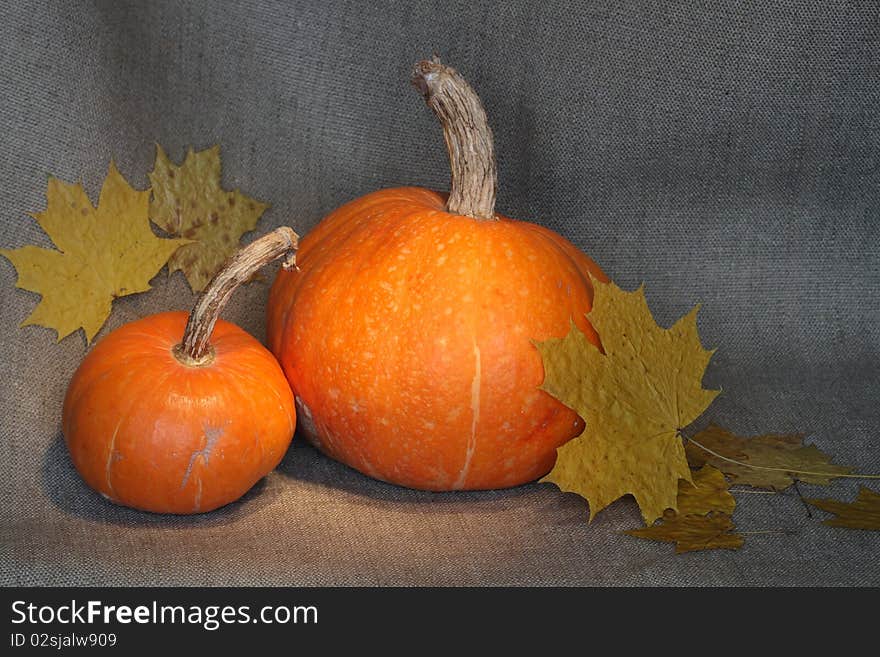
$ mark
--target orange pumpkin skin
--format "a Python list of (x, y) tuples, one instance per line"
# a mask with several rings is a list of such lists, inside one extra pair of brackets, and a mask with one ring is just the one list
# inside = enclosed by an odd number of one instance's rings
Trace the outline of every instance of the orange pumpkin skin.
[(433, 490), (505, 488), (538, 479), (553, 467), (556, 448), (583, 431), (583, 422), (575, 413), (537, 388), (543, 381), (543, 362), (531, 341), (565, 336), (572, 321), (598, 346), (598, 337), (585, 318), (592, 301), (591, 277), (608, 280), (596, 264), (564, 238), (543, 227), (502, 217), (487, 222), (446, 212), (445, 196), (418, 187), (381, 190), (351, 202), (327, 216), (301, 243), (297, 256), (299, 271), (279, 272), (271, 291), (268, 307), (268, 344), (284, 369), (296, 396), (301, 429), (320, 450), (369, 476), (405, 486)]
[(169, 311), (126, 324), (105, 337), (84, 359), (69, 385), (63, 407), (63, 433), (74, 464), (86, 483), (113, 501), (142, 510), (164, 513), (195, 513), (213, 510), (239, 498), (281, 461), (293, 435), (296, 417), (291, 391), (274, 357), (254, 338), (235, 325), (219, 319), (210, 340), (216, 356), (212, 363), (198, 367), (184, 365), (171, 353), (184, 331), (188, 314)]

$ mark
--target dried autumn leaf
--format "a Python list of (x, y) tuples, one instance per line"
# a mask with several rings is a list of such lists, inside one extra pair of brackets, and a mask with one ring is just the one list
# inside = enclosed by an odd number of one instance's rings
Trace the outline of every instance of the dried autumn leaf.
[(866, 487), (861, 487), (856, 500), (850, 504), (831, 499), (820, 499), (812, 498), (804, 500), (808, 503), (827, 512), (835, 514), (837, 517), (825, 520), (823, 524), (835, 527), (880, 531), (880, 494)]
[(676, 553), (698, 550), (713, 549), (739, 549), (743, 543), (743, 536), (731, 532), (734, 526), (730, 517), (737, 503), (729, 491), (723, 473), (708, 465), (693, 474), (693, 484), (680, 479), (678, 497), (678, 512), (667, 509), (661, 522), (653, 526), (626, 531), (629, 535), (652, 540), (676, 543)]
[(675, 508), (679, 479), (691, 480), (680, 432), (703, 412), (720, 391), (702, 389), (701, 380), (712, 353), (701, 347), (696, 324), (697, 307), (667, 330), (657, 326), (648, 308), (643, 288), (627, 293), (612, 283), (607, 284), (594, 280), (594, 303), (588, 318), (600, 337), (605, 352), (604, 356), (573, 324), (567, 337), (536, 343), (543, 360), (546, 377), (541, 388), (577, 412), (587, 423), (583, 434), (559, 448), (556, 465), (544, 480), (554, 482), (564, 491), (575, 492), (589, 500), (591, 519), (607, 505), (626, 494), (634, 495), (647, 525), (661, 516), (666, 508)]
[(12, 262), (18, 272), (17, 287), (43, 295), (41, 301), (21, 326), (36, 324), (56, 330), (60, 340), (82, 326), (89, 343), (109, 316), (113, 298), (150, 290), (149, 282), (167, 261), (170, 255), (189, 240), (157, 238), (152, 232), (148, 218), (148, 192), (132, 189), (111, 162), (96, 209), (91, 203), (82, 186), (49, 177), (46, 211), (32, 215), (59, 250), (28, 246), (13, 250), (0, 249), (0, 253)]
[(221, 162), (219, 145), (196, 153), (190, 148), (182, 165), (177, 166), (171, 162), (162, 148), (158, 144), (154, 170), (149, 174), (153, 195), (150, 205), (150, 219), (168, 233), (196, 241), (179, 249), (169, 260), (169, 271), (182, 270), (193, 290), (197, 292), (202, 290), (225, 261), (238, 247), (241, 236), (254, 228), (261, 215), (270, 206), (241, 194), (238, 190), (228, 191), (221, 188)]
[(707, 465), (693, 473), (693, 479), (692, 483), (680, 479), (677, 501), (677, 512), (679, 516), (692, 515), (705, 515), (711, 512), (722, 512), (729, 515), (733, 513), (736, 505), (735, 499), (728, 489), (728, 483), (721, 471), (709, 465)]
[(732, 532), (735, 527), (729, 515), (722, 513), (713, 513), (706, 516), (691, 515), (679, 516), (670, 511), (668, 518), (665, 516), (662, 523), (652, 526), (624, 532), (636, 537), (665, 542), (674, 542), (676, 546), (676, 553), (710, 549), (728, 549), (735, 550), (741, 548), (744, 542), (743, 536)]
[[(791, 485), (795, 479), (808, 483), (826, 485), (836, 476), (851, 473), (851, 468), (832, 464), (830, 458), (813, 445), (806, 446), (802, 445), (803, 435), (780, 435), (770, 434), (747, 438), (740, 437), (716, 425), (712, 424), (692, 438), (686, 446), (687, 458), (693, 467), (709, 463), (728, 475), (738, 484), (782, 490)], [(700, 447), (701, 445), (721, 456), (713, 455)]]

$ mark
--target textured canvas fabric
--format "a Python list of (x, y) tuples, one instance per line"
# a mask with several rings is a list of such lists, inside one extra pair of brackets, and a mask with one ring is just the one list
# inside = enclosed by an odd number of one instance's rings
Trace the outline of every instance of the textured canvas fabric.
[[(145, 188), (157, 141), (179, 162), (188, 146), (222, 145), (224, 184), (272, 204), (253, 236), (285, 223), (304, 234), (329, 210), (370, 190), (406, 183), (446, 189), (449, 175), (439, 126), (407, 80), (412, 63), (437, 51), (482, 94), (496, 137), (500, 176), (499, 211), (551, 227), (585, 250), (624, 288), (646, 282), (650, 306), (666, 325), (701, 301), (700, 328), (705, 345), (718, 348), (705, 382), (724, 391), (705, 416), (740, 433), (801, 431), (839, 462), (867, 472), (880, 472), (880, 63), (880, 10), (876, 2), (471, 2), (320, 2), (6, 2), (0, 8), (0, 246), (50, 245), (28, 213), (44, 209), (46, 174), (83, 183), (94, 200), (111, 157), (134, 186)], [(503, 491), (438, 494), (412, 491), (374, 481), (327, 459), (297, 439), (280, 467), (239, 502), (212, 514), (186, 518), (144, 514), (114, 506), (86, 488), (71, 466), (60, 433), (61, 404), (67, 383), (87, 350), (81, 332), (56, 344), (54, 332), (36, 327), (16, 328), (37, 303), (37, 296), (14, 288), (15, 268), (0, 258), (0, 442), (5, 474), (0, 481), (0, 580), (3, 584), (506, 585), (875, 585), (880, 584), (880, 533), (825, 528), (791, 490), (781, 495), (738, 494), (737, 525), (748, 534), (744, 549), (675, 556), (671, 547), (621, 535), (640, 521), (632, 500), (617, 502), (588, 525), (586, 502), (547, 483)], [(194, 300), (181, 274), (159, 274), (150, 293), (119, 299), (99, 338), (129, 320), (165, 309), (188, 309)], [(267, 283), (256, 283), (238, 292), (224, 315), (263, 339)], [(803, 494), (852, 499), (860, 483), (843, 479), (829, 488), (801, 485)]]

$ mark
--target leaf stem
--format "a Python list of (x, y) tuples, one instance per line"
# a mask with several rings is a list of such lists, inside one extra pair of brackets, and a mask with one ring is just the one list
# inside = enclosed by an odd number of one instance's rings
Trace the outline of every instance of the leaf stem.
[(685, 438), (695, 445), (710, 454), (724, 461), (746, 467), (754, 469), (806, 475), (831, 478), (836, 478), (840, 477), (844, 478), (867, 479), (880, 479), (880, 475), (876, 474), (856, 474), (850, 473), (846, 474), (827, 472), (817, 472), (775, 467), (755, 465), (740, 461), (724, 456), (705, 446), (692, 438)]

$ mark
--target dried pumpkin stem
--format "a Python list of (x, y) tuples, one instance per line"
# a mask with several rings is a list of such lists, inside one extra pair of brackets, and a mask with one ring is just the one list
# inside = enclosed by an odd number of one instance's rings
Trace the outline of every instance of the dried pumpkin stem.
[(280, 227), (237, 251), (214, 276), (198, 299), (189, 317), (181, 343), (174, 348), (174, 354), (180, 362), (192, 366), (206, 365), (214, 359), (209, 341), (220, 313), (238, 287), (249, 279), (262, 267), (283, 256), (288, 256), (283, 265), (285, 269), (295, 268), (295, 251), (298, 246), (298, 236), (290, 227)]
[(442, 124), (451, 167), (451, 190), (446, 209), (452, 213), (488, 220), (495, 219), (494, 209), (497, 189), (497, 175), (492, 132), (489, 126), (485, 111), (477, 94), (455, 69), (441, 64), (439, 58), (435, 57), (430, 61), (421, 61), (413, 68), (412, 81)]

